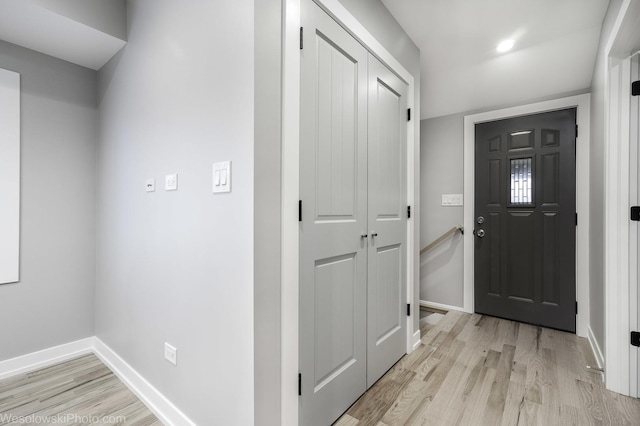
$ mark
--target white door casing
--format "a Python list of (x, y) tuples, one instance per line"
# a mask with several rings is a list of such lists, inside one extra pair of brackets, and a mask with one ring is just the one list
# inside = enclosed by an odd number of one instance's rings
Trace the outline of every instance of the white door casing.
[(604, 228), (605, 278), (604, 284), (605, 294), (605, 383), (607, 389), (627, 396), (638, 392), (637, 376), (634, 372), (637, 366), (633, 359), (635, 351), (630, 344), (631, 326), (638, 314), (637, 298), (638, 282), (631, 279), (637, 270), (638, 257), (631, 257), (632, 231), (629, 215), (630, 199), (633, 195), (631, 152), (632, 148), (630, 115), (631, 111), (630, 92), (631, 70), (631, 55), (640, 49), (640, 1), (623, 0), (605, 48), (606, 65), (605, 70), (605, 161), (605, 207)]
[[(640, 206), (640, 96), (635, 96), (630, 99), (629, 119), (630, 123), (630, 201), (630, 206)], [(640, 253), (640, 222), (631, 222), (629, 252), (630, 265), (629, 276), (630, 285), (629, 289), (630, 295), (629, 299), (630, 307), (630, 331), (640, 331), (640, 312), (638, 308), (640, 304), (640, 265), (637, 260)], [(630, 389), (629, 395), (637, 398), (640, 397), (640, 347), (630, 347), (630, 361), (629, 365)], [(640, 54), (637, 53), (630, 58), (630, 70), (631, 82), (640, 81)]]

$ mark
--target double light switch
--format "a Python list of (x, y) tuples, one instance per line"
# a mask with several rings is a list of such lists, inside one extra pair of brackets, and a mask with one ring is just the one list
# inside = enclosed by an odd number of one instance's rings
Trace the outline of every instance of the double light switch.
[(231, 192), (231, 161), (213, 163), (213, 193)]

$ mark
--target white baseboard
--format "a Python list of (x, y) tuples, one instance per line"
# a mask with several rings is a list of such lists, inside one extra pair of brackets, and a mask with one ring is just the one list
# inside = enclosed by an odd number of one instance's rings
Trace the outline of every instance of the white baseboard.
[(590, 326), (587, 326), (587, 338), (597, 363), (598, 368), (604, 368), (605, 364), (605, 360), (601, 349), (598, 344), (597, 340)]
[(433, 302), (426, 301), (424, 300), (420, 300), (419, 302), (420, 306), (425, 306), (423, 307), (431, 308), (448, 311), (452, 311), (467, 312), (463, 309), (465, 308), (449, 305)]
[(42, 368), (86, 354), (93, 352), (94, 337), (90, 337), (84, 339), (39, 351), (0, 362), (0, 380), (8, 377)]
[(421, 332), (422, 331), (418, 330), (414, 333), (413, 338), (412, 347), (414, 351), (421, 343)]
[(193, 422), (135, 370), (110, 348), (98, 338), (95, 337), (94, 352), (114, 373), (165, 425), (178, 426), (196, 426)]
[(0, 362), (0, 380), (19, 374), (44, 368), (86, 354), (93, 353), (106, 365), (111, 369), (114, 373), (165, 425), (174, 426), (196, 426), (193, 422), (154, 387), (104, 343), (96, 337), (92, 337), (65, 344)]

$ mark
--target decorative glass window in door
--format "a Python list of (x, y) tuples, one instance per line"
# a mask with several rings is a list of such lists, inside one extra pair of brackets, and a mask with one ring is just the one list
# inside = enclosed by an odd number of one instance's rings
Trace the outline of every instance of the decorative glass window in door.
[(510, 205), (515, 206), (529, 206), (533, 205), (533, 190), (532, 167), (532, 158), (526, 158), (510, 159)]

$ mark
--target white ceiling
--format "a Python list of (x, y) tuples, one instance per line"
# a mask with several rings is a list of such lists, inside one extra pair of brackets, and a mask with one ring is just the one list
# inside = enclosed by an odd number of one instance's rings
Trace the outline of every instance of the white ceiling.
[[(523, 103), (533, 100), (588, 88), (591, 81), (602, 21), (610, 0), (381, 0), (421, 51), (421, 119), (468, 111)], [(495, 49), (500, 40), (515, 38), (515, 48), (508, 53), (498, 54)]]

